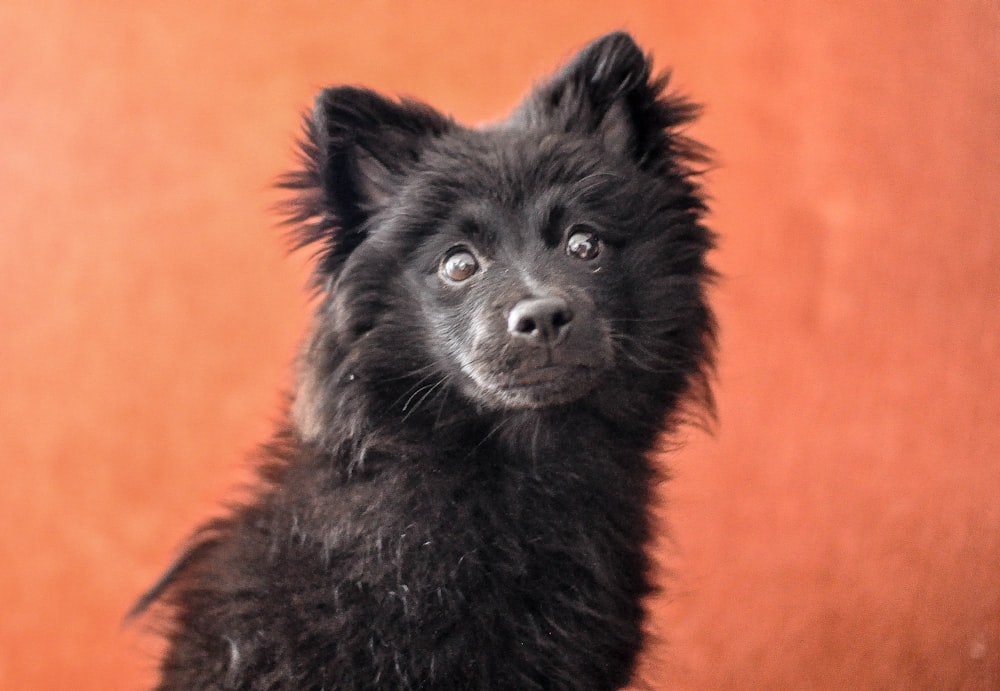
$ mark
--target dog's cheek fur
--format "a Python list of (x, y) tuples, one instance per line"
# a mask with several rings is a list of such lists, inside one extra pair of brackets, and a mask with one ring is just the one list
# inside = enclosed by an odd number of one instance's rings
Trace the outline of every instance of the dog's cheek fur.
[(370, 437), (375, 431), (374, 423), (404, 409), (409, 396), (420, 392), (409, 389), (415, 381), (432, 380), (440, 360), (429, 352), (426, 325), (414, 300), (414, 285), (405, 266), (406, 254), (404, 247), (372, 238), (363, 243), (345, 262), (330, 293), (323, 297), (299, 364), (299, 375), (292, 409), (293, 419), (304, 439), (327, 449)]

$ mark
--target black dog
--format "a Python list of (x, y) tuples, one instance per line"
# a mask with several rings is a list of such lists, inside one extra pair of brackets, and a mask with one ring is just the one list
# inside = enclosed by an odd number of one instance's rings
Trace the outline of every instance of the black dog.
[(691, 167), (702, 151), (677, 130), (696, 115), (690, 103), (664, 94), (666, 78), (651, 79), (649, 62), (629, 36), (618, 32), (593, 42), (500, 124), (473, 131), (418, 102), (390, 100), (364, 88), (342, 87), (322, 91), (306, 124), (301, 169), (282, 180), (297, 196), (287, 207), (300, 244), (318, 248), (315, 282), (322, 299), (304, 355), (289, 425), (266, 450), (257, 497), (199, 530), (184, 555), (136, 607), (135, 614), (160, 601), (170, 615), (160, 689), (389, 689), (617, 689), (629, 683), (643, 639), (643, 599), (651, 590), (645, 548), (651, 533), (648, 510), (655, 472), (647, 455), (693, 403), (711, 405), (706, 380), (713, 348), (713, 319), (705, 300), (711, 234), (700, 222), (705, 208)]

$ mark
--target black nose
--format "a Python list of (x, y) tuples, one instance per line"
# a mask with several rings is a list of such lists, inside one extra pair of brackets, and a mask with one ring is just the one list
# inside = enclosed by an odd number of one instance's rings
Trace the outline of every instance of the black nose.
[(515, 337), (525, 339), (540, 345), (554, 344), (560, 341), (567, 333), (573, 314), (566, 301), (559, 297), (527, 298), (517, 303), (510, 312), (508, 318), (508, 332)]

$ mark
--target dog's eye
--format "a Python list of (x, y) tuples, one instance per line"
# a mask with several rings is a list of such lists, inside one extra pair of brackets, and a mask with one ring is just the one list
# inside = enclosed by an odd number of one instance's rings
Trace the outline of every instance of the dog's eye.
[(455, 282), (461, 282), (467, 280), (478, 271), (479, 267), (478, 262), (470, 251), (463, 249), (458, 249), (445, 256), (443, 260), (440, 269), (440, 273), (449, 280)]
[(591, 260), (595, 258), (600, 254), (601, 248), (601, 243), (600, 239), (590, 227), (580, 224), (571, 227), (566, 246), (567, 255), (583, 260)]

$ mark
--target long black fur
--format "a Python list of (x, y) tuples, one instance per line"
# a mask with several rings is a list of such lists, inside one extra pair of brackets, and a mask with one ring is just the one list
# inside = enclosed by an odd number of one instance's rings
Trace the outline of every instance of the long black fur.
[[(506, 122), (470, 130), (418, 102), (390, 100), (364, 88), (340, 87), (323, 90), (306, 122), (300, 168), (281, 181), (295, 196), (284, 209), (296, 229), (296, 245), (315, 247), (318, 312), (302, 358), (290, 422), (262, 452), (261, 481), (253, 497), (197, 531), (184, 555), (136, 606), (135, 615), (155, 603), (168, 615), (160, 689), (328, 690), (333, 689), (617, 689), (629, 683), (643, 640), (643, 599), (649, 592), (650, 491), (657, 475), (648, 455), (694, 404), (711, 408), (708, 380), (715, 330), (704, 292), (712, 274), (704, 259), (713, 237), (700, 221), (705, 209), (692, 166), (703, 162), (702, 150), (679, 132), (697, 113), (690, 103), (665, 93), (667, 78), (652, 78), (649, 61), (626, 33), (600, 37), (526, 99)], [(472, 275), (447, 268), (457, 251)]]

